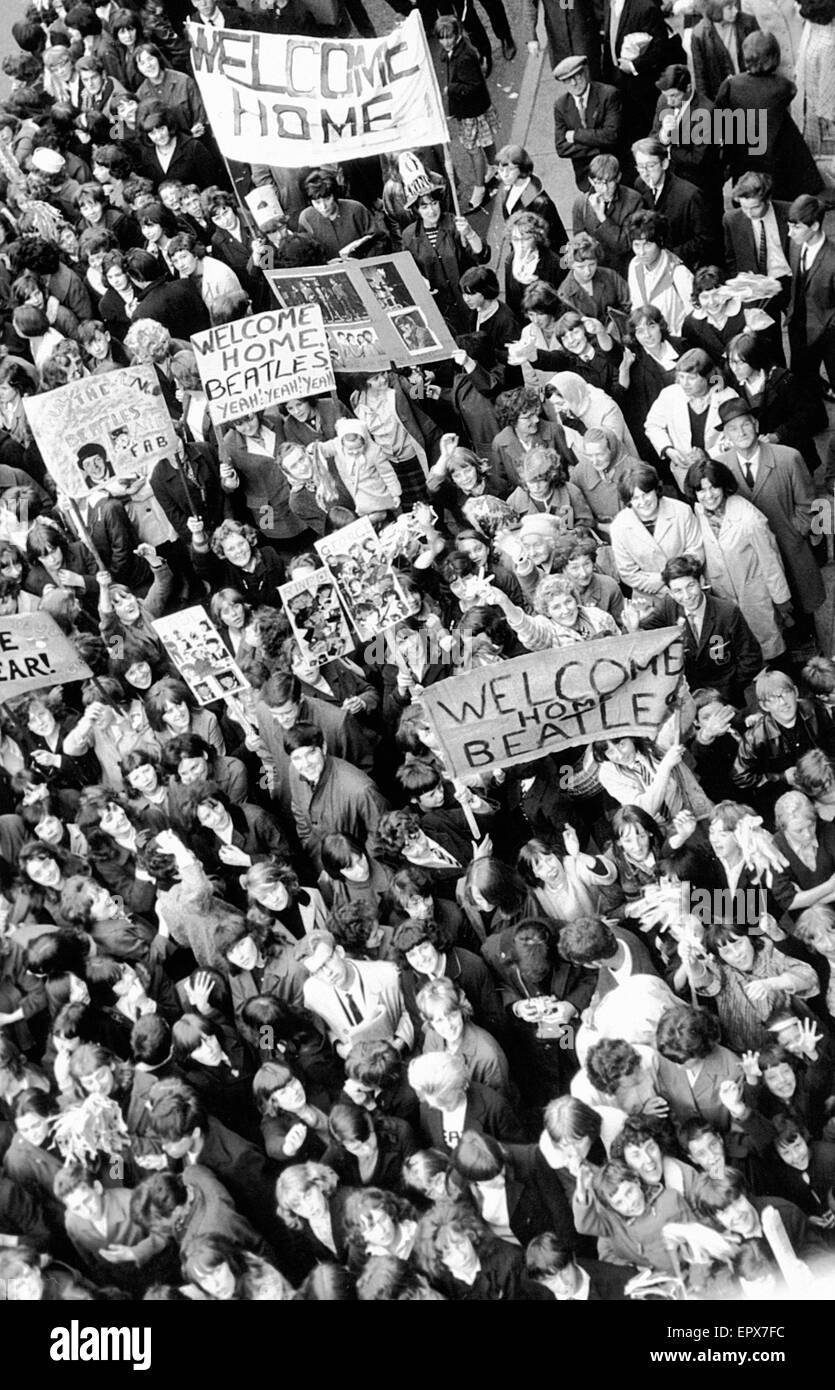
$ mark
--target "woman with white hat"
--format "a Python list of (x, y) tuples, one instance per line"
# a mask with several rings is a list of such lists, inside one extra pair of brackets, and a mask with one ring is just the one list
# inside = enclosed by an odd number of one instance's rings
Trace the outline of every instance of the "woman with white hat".
[(341, 419), (336, 422), (336, 438), (317, 445), (325, 457), (333, 461), (337, 474), (352, 497), (354, 510), (358, 517), (368, 516), (377, 521), (400, 507), (401, 487), (394, 469), (382, 452), (370, 439), (366, 426), (360, 421), (353, 419)]

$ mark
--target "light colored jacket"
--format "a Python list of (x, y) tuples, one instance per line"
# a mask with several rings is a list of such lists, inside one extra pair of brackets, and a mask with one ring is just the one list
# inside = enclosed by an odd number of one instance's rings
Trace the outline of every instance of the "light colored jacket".
[(704, 549), (700, 529), (693, 511), (685, 503), (661, 496), (654, 532), (650, 533), (630, 506), (624, 507), (613, 520), (610, 533), (615, 562), (620, 580), (632, 588), (648, 594), (660, 593), (664, 588), (661, 574), (668, 560), (685, 555), (704, 561)]
[[(674, 383), (663, 388), (651, 407), (645, 423), (646, 436), (660, 456), (667, 447), (684, 453), (693, 447), (690, 416), (687, 398), (681, 386)], [(722, 402), (735, 396), (736, 392), (726, 386), (712, 389), (705, 429), (704, 450), (709, 453), (714, 450), (723, 431), (718, 411)], [(670, 467), (679, 489), (683, 492), (688, 466), (683, 467), (670, 460)]]
[(736, 495), (727, 498), (719, 534), (714, 531), (700, 503), (694, 507), (704, 546), (707, 578), (714, 593), (737, 604), (760, 645), (765, 660), (770, 660), (785, 651), (785, 643), (775, 619), (774, 605), (787, 603), (791, 597), (788, 582), (774, 535), (763, 513), (743, 497)]

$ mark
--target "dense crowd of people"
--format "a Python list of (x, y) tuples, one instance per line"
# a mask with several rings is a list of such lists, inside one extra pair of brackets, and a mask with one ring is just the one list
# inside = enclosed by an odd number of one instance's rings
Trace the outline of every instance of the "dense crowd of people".
[[(616, 0), (542, 5), (556, 82), (555, 151), (577, 181), (569, 230), (522, 146), (500, 144), (491, 90), (492, 44), (474, 3), (421, 1), (453, 133), (471, 167), (471, 203), (460, 213), (437, 148), (306, 170), (224, 161), (190, 66), (186, 22), (278, 34), (375, 35), (362, 0), (263, 0), (250, 11), (214, 1), (36, 2), (14, 23), (0, 136), (0, 614), (50, 614), (93, 676), (3, 699), (0, 726), (0, 1297), (24, 1300), (551, 1300), (777, 1297), (829, 1286), (835, 1237), (835, 663), (821, 624), (835, 459), (824, 441), (835, 378), (835, 246), (825, 234), (835, 127), (835, 9), (827, 3)], [(190, 336), (274, 304), (268, 271), (408, 251), (457, 344), (453, 357), (410, 368), (338, 373), (337, 389), (214, 426)], [(462, 781), (451, 776), (422, 697), (432, 684), (516, 657), (679, 624), (686, 670), (675, 709), (654, 738), (606, 737)], [(33, 396), (137, 363), (152, 366), (178, 445), (151, 470), (116, 468), (101, 444), (78, 451), (84, 497), (63, 496), (26, 413)], [(309, 649), (290, 620), (278, 590), (321, 567), (314, 543), (368, 517), (389, 567), (374, 640), (332, 656), (333, 614)], [(247, 687), (199, 705), (154, 622), (198, 604), (213, 621)], [(493, 267), (481, 212), (496, 197), (506, 224), (505, 258)], [(506, 62), (517, 50), (502, 0), (481, 0)], [(256, 229), (241, 194), (270, 185), (280, 211)], [(386, 625), (398, 592), (410, 614)], [(537, 3), (523, 41), (536, 50)]]

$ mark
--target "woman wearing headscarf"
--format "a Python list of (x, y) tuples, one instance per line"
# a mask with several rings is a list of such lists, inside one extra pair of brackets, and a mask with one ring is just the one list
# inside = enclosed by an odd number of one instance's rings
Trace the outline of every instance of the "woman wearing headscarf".
[(637, 456), (638, 452), (620, 408), (612, 398), (599, 388), (591, 385), (575, 372), (565, 371), (554, 374), (547, 389), (549, 415), (560, 423), (570, 448), (581, 444), (584, 435), (590, 428), (604, 428), (614, 431), (630, 454)]

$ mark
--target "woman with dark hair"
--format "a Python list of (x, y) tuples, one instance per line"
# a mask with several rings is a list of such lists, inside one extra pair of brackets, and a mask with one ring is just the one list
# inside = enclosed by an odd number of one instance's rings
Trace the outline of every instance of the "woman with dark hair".
[(556, 333), (556, 326), (565, 310), (564, 302), (554, 287), (542, 280), (535, 280), (525, 288), (521, 302), (522, 315), (526, 321), (518, 341), (513, 343), (509, 351), (509, 359), (514, 363), (521, 362), (525, 385), (534, 388), (544, 387), (554, 371), (566, 365), (564, 352)]
[(286, 1061), (278, 1059), (261, 1064), (253, 1080), (254, 1102), (261, 1116), (260, 1129), (263, 1147), (270, 1158), (284, 1165), (290, 1162), (323, 1161), (322, 1156), (330, 1140), (327, 1115), (309, 1100), (305, 1082)]
[(682, 327), (682, 334), (694, 347), (701, 348), (717, 365), (724, 360), (730, 339), (744, 332), (765, 333), (774, 328), (774, 321), (762, 309), (746, 307), (741, 297), (725, 287), (726, 274), (719, 266), (701, 266), (694, 274), (693, 293), (693, 308), (686, 318)]
[(679, 951), (697, 992), (704, 997), (714, 999), (724, 1043), (740, 1055), (763, 1046), (769, 1039), (767, 1021), (776, 1010), (816, 996), (820, 990), (820, 983), (812, 966), (780, 952), (768, 937), (751, 938), (746, 926), (713, 925), (706, 934), (706, 952), (695, 943), (680, 942)]
[(777, 543), (766, 518), (758, 508), (739, 495), (736, 478), (725, 464), (711, 460), (702, 449), (688, 454), (689, 465), (684, 481), (684, 493), (693, 506), (701, 535), (705, 558), (705, 574), (714, 594), (737, 605), (761, 647), (764, 660), (773, 660), (785, 651), (783, 628), (792, 610), (791, 594)]
[(325, 836), (321, 849), (322, 872), (318, 881), (319, 890), (327, 907), (335, 909), (349, 902), (364, 901), (377, 909), (388, 890), (393, 876), (392, 870), (370, 855), (366, 849), (350, 836), (337, 832)]
[(508, 144), (502, 147), (496, 155), (496, 166), (500, 183), (504, 191), (501, 206), (503, 220), (506, 224), (514, 212), (530, 212), (542, 218), (547, 223), (550, 246), (557, 252), (566, 241), (566, 231), (555, 205), (548, 194), (544, 192), (542, 182), (534, 172), (534, 161), (526, 149), (519, 145)]
[(184, 1080), (197, 1091), (212, 1114), (230, 1129), (246, 1138), (255, 1139), (259, 1133), (258, 1120), (252, 1093), (252, 1080), (254, 1072), (248, 1052), (232, 1029), (222, 1029), (216, 1022), (195, 1012), (187, 1012), (173, 1024), (172, 1035), (174, 1060), (181, 1069)]
[(393, 1191), (401, 1191), (403, 1165), (418, 1147), (411, 1127), (404, 1120), (372, 1112), (354, 1103), (337, 1103), (331, 1110), (327, 1122), (329, 1142), (322, 1161), (336, 1172), (344, 1186), (351, 1188), (383, 1187)]
[(803, 380), (784, 366), (776, 365), (773, 348), (762, 334), (744, 330), (727, 342), (727, 362), (738, 393), (750, 405), (752, 414), (757, 422), (763, 442), (784, 445), (799, 450), (812, 474), (820, 465), (820, 457), (813, 437), (826, 427), (825, 408), (819, 396), (809, 391)]
[(490, 261), (490, 249), (464, 218), (456, 218), (443, 210), (444, 186), (423, 189), (428, 181), (424, 178), (421, 182), (421, 191), (409, 203), (416, 214), (415, 221), (403, 231), (403, 250), (411, 253), (421, 273), (428, 282), (439, 309), (454, 331), (465, 331), (467, 312), (461, 293), (460, 280), (465, 270)]
[(657, 457), (646, 435), (644, 426), (649, 410), (663, 388), (675, 383), (678, 360), (688, 346), (683, 337), (671, 334), (661, 309), (655, 305), (647, 304), (632, 310), (626, 325), (623, 354), (618, 379), (622, 397), (624, 413), (641, 458), (655, 464)]
[(143, 829), (134, 817), (132, 802), (126, 794), (102, 785), (86, 787), (79, 798), (78, 825), (87, 842), (89, 860), (101, 881), (123, 901), (129, 912), (153, 916), (156, 895), (153, 885), (137, 875), (138, 837)]
[(672, 1120), (679, 1125), (689, 1118), (700, 1117), (725, 1129), (730, 1127), (732, 1116), (725, 1102), (730, 1086), (741, 1091), (743, 1072), (741, 1058), (719, 1043), (719, 1025), (715, 1016), (706, 1010), (680, 1004), (666, 1011), (659, 1020), (655, 1045), (660, 1055), (657, 1078), (657, 1090), (669, 1103)]
[(490, 1227), (467, 1203), (441, 1200), (422, 1217), (418, 1225), (414, 1248), (414, 1258), (417, 1265), (437, 1289), (454, 1301), (500, 1300), (523, 1300), (524, 1258), (522, 1250), (495, 1236)]
[(556, 843), (548, 843), (540, 838), (529, 839), (520, 849), (517, 861), (518, 874), (533, 892), (541, 912), (555, 921), (570, 920), (578, 915), (584, 916), (597, 915), (605, 889), (616, 881), (616, 867), (607, 857), (582, 853), (576, 831), (566, 823)]
[(535, 1169), (536, 1148), (532, 1145), (507, 1149), (496, 1140), (475, 1130), (465, 1130), (452, 1156), (447, 1186), (450, 1194), (469, 1198), (494, 1236), (510, 1245), (525, 1247), (533, 1237), (552, 1232), (562, 1244), (573, 1245), (576, 1239), (569, 1204), (557, 1180), (549, 1184), (547, 1201)]
[(633, 255), (626, 273), (632, 312), (647, 306), (655, 306), (663, 317), (671, 334), (680, 335), (684, 320), (692, 304), (693, 274), (674, 253), (667, 248), (669, 225), (666, 217), (653, 210), (643, 210), (632, 214), (626, 226), (632, 247)]
[(291, 1301), (293, 1297), (292, 1287), (278, 1270), (260, 1257), (250, 1253), (225, 1236), (208, 1234), (193, 1241), (185, 1250), (183, 1256), (183, 1275), (192, 1298), (204, 1301)]
[(145, 703), (149, 724), (156, 734), (159, 743), (163, 747), (180, 736), (188, 734), (199, 737), (221, 756), (225, 756), (225, 745), (217, 718), (210, 710), (197, 707), (184, 682), (176, 677), (167, 676), (152, 685), (146, 696)]
[(458, 889), (457, 899), (477, 937), (483, 944), (482, 950), (488, 964), (493, 968), (509, 956), (509, 945), (514, 927), (525, 917), (537, 914), (536, 899), (517, 872), (497, 857), (480, 856), (473, 859)]
[(493, 441), (492, 456), (494, 476), (499, 484), (499, 489), (490, 489), (500, 496), (506, 496), (513, 488), (522, 486), (522, 462), (533, 449), (552, 449), (570, 465), (574, 460), (568, 449), (562, 426), (553, 418), (547, 417), (538, 391), (529, 387), (501, 394), (497, 401), (497, 414), (502, 429)]
[(26, 894), (31, 904), (30, 911), (38, 916), (45, 916), (60, 928), (70, 926), (61, 909), (61, 892), (66, 881), (88, 868), (84, 860), (65, 849), (36, 839), (25, 843), (19, 851), (17, 862), (22, 892)]
[(664, 591), (663, 571), (668, 561), (684, 554), (703, 560), (704, 554), (700, 531), (691, 508), (686, 504), (664, 495), (661, 480), (656, 469), (648, 464), (641, 463), (626, 468), (617, 485), (622, 506), (611, 525), (611, 539), (615, 563), (620, 581), (643, 594), (654, 595)]
[(661, 463), (663, 469), (670, 472), (680, 493), (684, 493), (688, 453), (691, 449), (716, 450), (723, 430), (719, 414), (721, 403), (736, 396), (732, 388), (725, 387), (721, 373), (713, 360), (702, 348), (693, 348), (683, 353), (677, 362), (675, 382), (663, 388), (651, 406), (645, 424), (645, 433)]
[(142, 103), (151, 101), (171, 109), (176, 115), (176, 127), (186, 135), (200, 138), (210, 129), (207, 115), (197, 84), (192, 76), (174, 69), (156, 44), (146, 42), (138, 45), (132, 53), (136, 69), (142, 80), (136, 88), (137, 100)]
[(384, 813), (379, 822), (376, 834), (376, 846), (379, 858), (395, 872), (408, 864), (424, 868), (432, 872), (443, 896), (453, 896), (456, 884), (464, 868), (462, 862), (448, 846), (450, 840), (440, 831), (440, 839), (428, 836), (421, 826), (420, 817), (413, 811), (405, 809)]
[(192, 794), (192, 789), (200, 783), (212, 782), (234, 804), (240, 805), (248, 801), (248, 777), (246, 767), (239, 759), (218, 753), (217, 749), (196, 733), (185, 733), (174, 736), (163, 748), (163, 764), (169, 774), (168, 797), (172, 817), (176, 820), (184, 803)]
[(244, 891), (240, 886), (241, 871), (251, 867), (258, 858), (268, 856), (286, 857), (288, 850), (287, 842), (273, 817), (253, 803), (235, 804), (212, 783), (203, 783), (195, 786), (192, 796), (184, 803), (182, 815), (183, 825), (194, 838), (201, 860), (210, 872), (220, 878), (229, 901), (238, 903), (243, 900)]
[(746, 139), (723, 145), (725, 172), (734, 182), (750, 170), (766, 170), (773, 180), (773, 195), (775, 199), (790, 201), (802, 194), (814, 195), (822, 191), (823, 179), (810, 151), (790, 114), (791, 103), (796, 93), (795, 84), (777, 73), (781, 58), (780, 46), (773, 34), (756, 30), (745, 38), (742, 47), (741, 72), (725, 78), (716, 94), (714, 105), (719, 112), (734, 112), (758, 111), (757, 145)]

